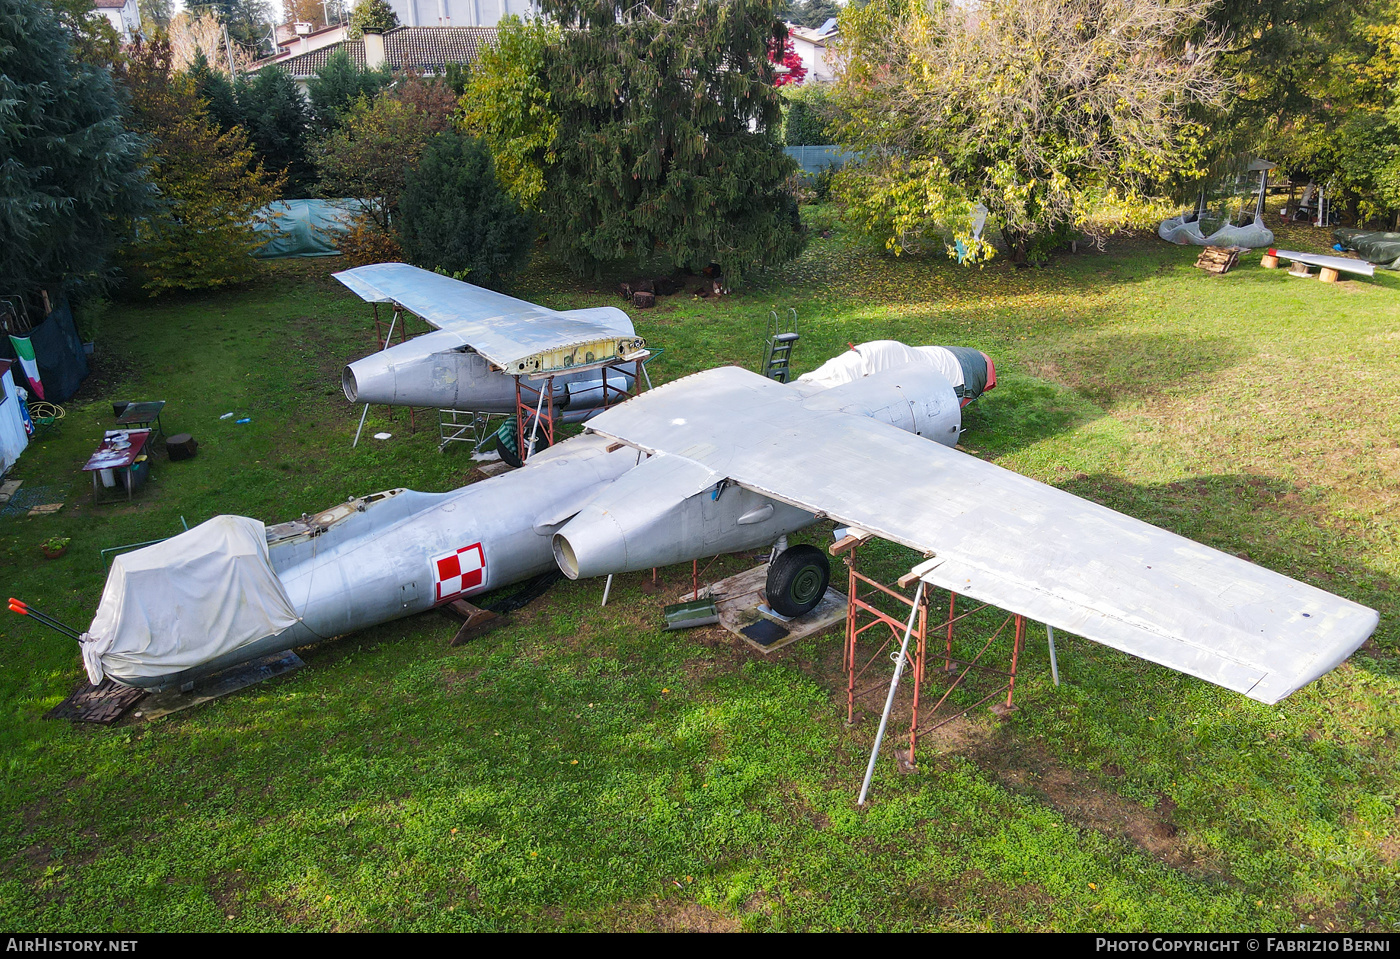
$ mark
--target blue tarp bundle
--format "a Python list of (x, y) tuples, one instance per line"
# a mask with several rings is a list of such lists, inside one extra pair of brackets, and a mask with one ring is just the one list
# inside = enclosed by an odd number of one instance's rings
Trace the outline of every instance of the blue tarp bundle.
[(362, 206), (361, 201), (352, 199), (293, 199), (275, 202), (259, 211), (258, 233), (268, 236), (268, 241), (255, 255), (261, 258), (306, 257), (338, 255), (338, 235), (348, 228)]

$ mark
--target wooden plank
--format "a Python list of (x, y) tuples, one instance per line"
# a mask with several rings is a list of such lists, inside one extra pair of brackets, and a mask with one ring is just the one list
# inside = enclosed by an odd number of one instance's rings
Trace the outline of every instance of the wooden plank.
[(1224, 274), (1234, 267), (1243, 248), (1237, 247), (1222, 247), (1208, 246), (1202, 251), (1195, 265), (1200, 268), (1214, 274)]
[(874, 534), (868, 531), (853, 527), (849, 527), (845, 536), (831, 546), (829, 550), (832, 555), (840, 555), (870, 540)]

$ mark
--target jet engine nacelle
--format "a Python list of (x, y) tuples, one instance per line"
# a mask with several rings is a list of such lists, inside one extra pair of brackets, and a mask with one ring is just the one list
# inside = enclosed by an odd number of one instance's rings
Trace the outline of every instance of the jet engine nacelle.
[[(342, 388), (348, 400), (357, 403), (427, 407), (495, 413), (514, 413), (516, 408), (516, 386), (514, 378), (494, 368), (486, 358), (463, 347), (461, 335), (449, 330), (435, 330), (348, 364), (342, 372)], [(602, 405), (602, 371), (594, 369), (554, 376), (552, 400), (555, 409), (589, 410)], [(561, 312), (563, 316), (606, 324), (621, 335), (635, 336), (631, 320), (623, 311), (611, 306)], [(606, 372), (609, 387), (631, 390), (633, 376), (617, 369)], [(545, 380), (535, 380), (530, 385), (541, 389)], [(610, 389), (609, 398), (615, 401), (618, 394)]]
[[(646, 461), (614, 482), (555, 534), (552, 545), (559, 568), (572, 579), (665, 566), (701, 556), (748, 549), (773, 543), (780, 537), (816, 522), (813, 514), (724, 482), (724, 478), (690, 460), (662, 455)], [(952, 384), (939, 373), (926, 369), (882, 371), (801, 399), (810, 409), (835, 410), (873, 418), (952, 447), (960, 434), (960, 405)]]
[(704, 556), (770, 545), (781, 536), (816, 522), (814, 514), (726, 483), (698, 464), (682, 458), (655, 456), (619, 478), (558, 531), (553, 538), (554, 556), (561, 570), (572, 579), (665, 566)]
[(881, 371), (811, 395), (802, 402), (805, 407), (815, 410), (835, 410), (879, 420), (948, 446), (956, 446), (961, 430), (961, 408), (954, 386), (946, 377), (930, 369), (908, 368)]

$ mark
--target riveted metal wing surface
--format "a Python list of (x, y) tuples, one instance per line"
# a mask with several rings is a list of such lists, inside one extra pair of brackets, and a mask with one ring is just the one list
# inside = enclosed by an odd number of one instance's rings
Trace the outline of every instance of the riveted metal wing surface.
[(916, 569), (926, 581), (1264, 701), (1276, 702), (1340, 664), (1373, 633), (1379, 617), (1373, 610), (876, 420), (825, 408), (785, 386), (730, 366), (685, 377), (595, 417), (590, 430), (650, 453), (689, 459), (743, 487), (934, 555)]

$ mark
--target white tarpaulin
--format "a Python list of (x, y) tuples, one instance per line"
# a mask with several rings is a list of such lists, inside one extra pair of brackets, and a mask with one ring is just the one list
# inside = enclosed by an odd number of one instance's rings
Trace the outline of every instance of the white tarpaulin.
[(809, 393), (804, 387), (816, 387), (824, 390), (843, 385), (884, 370), (912, 366), (924, 367), (938, 371), (956, 388), (964, 384), (964, 372), (956, 356), (946, 348), (937, 346), (911, 347), (890, 339), (863, 343), (831, 359), (816, 369), (798, 378), (794, 385), (800, 392)]
[(116, 557), (96, 614), (81, 647), (89, 678), (96, 685), (107, 675), (119, 680), (155, 677), (189, 668), (291, 627), (299, 619), (269, 559), (264, 523), (249, 518), (221, 515), (166, 541)]

